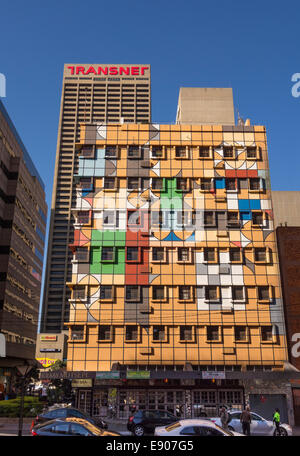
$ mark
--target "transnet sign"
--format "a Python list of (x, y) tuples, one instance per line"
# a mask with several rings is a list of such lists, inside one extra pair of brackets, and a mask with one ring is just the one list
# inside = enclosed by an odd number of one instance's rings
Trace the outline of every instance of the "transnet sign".
[(146, 71), (149, 70), (149, 67), (139, 67), (135, 66), (119, 67), (114, 66), (108, 67), (103, 67), (99, 66), (97, 67), (91, 66), (87, 69), (82, 66), (68, 66), (67, 69), (70, 70), (70, 75), (88, 75), (92, 74), (97, 75), (110, 75), (112, 76), (121, 75), (144, 76)]

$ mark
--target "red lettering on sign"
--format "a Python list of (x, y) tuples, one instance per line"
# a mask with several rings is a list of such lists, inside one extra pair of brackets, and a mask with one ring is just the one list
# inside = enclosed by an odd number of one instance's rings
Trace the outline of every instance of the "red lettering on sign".
[(83, 75), (85, 74), (85, 70), (84, 67), (79, 66), (77, 67), (76, 68), (76, 74), (78, 75), (80, 73), (84, 74)]
[(98, 70), (98, 75), (101, 75), (102, 72), (104, 75), (108, 75), (108, 67), (105, 67), (104, 69), (101, 67), (99, 67)]
[(90, 66), (86, 72), (85, 74), (89, 74), (92, 73), (97, 74), (95, 68), (94, 70), (93, 66)]
[(71, 75), (74, 75), (74, 66), (68, 66), (70, 67), (66, 67), (71, 70)]
[(144, 75), (145, 70), (148, 70), (150, 68), (148, 67), (141, 67), (141, 75)]
[(110, 67), (109, 72), (110, 75), (117, 75), (118, 73), (118, 68), (116, 67)]
[(139, 67), (131, 67), (131, 74), (134, 75), (139, 75)]
[(123, 68), (125, 67), (120, 67), (119, 70), (119, 74), (122, 75), (123, 73), (127, 75), (131, 74), (130, 73), (130, 69), (129, 67)]

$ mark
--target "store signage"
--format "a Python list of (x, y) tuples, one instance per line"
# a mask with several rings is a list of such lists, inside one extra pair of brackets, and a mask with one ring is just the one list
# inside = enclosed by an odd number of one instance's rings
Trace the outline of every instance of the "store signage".
[(4, 334), (0, 333), (0, 357), (6, 357), (6, 339)]
[(40, 349), (40, 352), (44, 353), (45, 352), (61, 352), (61, 349), (53, 348), (42, 348), (44, 349)]
[(100, 372), (96, 372), (96, 379), (119, 379), (120, 377), (120, 372), (118, 371), (102, 371)]
[(71, 371), (57, 370), (59, 371), (55, 371), (41, 372), (40, 377), (42, 379), (71, 379), (69, 380), (76, 379), (92, 378), (96, 377), (94, 372), (82, 371)]
[(36, 358), (37, 361), (45, 368), (47, 368), (53, 365), (57, 360), (58, 359), (41, 358)]
[(88, 387), (91, 388), (92, 386), (92, 379), (74, 379), (76, 380), (72, 380), (72, 387), (75, 388), (84, 388)]
[(202, 379), (225, 379), (225, 372), (219, 371), (203, 371), (202, 374)]
[(149, 379), (150, 377), (150, 371), (127, 371), (126, 376), (127, 379)]
[(55, 335), (44, 335), (40, 336), (40, 341), (57, 341), (57, 336)]
[(120, 66), (120, 67), (113, 66), (107, 67), (103, 67), (99, 66), (97, 67), (91, 66), (86, 69), (82, 66), (68, 66), (71, 75), (80, 75), (78, 74), (87, 75), (93, 74), (98, 75), (129, 75), (136, 76), (145, 75), (145, 71), (149, 70), (149, 67), (128, 66), (124, 67)]

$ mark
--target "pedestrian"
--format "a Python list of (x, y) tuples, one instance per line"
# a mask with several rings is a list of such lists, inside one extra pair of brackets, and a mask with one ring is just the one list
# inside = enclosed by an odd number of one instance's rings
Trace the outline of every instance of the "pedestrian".
[(225, 407), (223, 406), (222, 406), (220, 415), (221, 425), (224, 430), (228, 430), (229, 416), (229, 415)]
[(273, 417), (273, 423), (275, 424), (276, 428), (275, 433), (276, 431), (276, 435), (280, 435), (280, 410), (277, 408), (276, 407)]
[(248, 405), (243, 411), (241, 414), (240, 421), (242, 425), (243, 434), (249, 436), (250, 436), (250, 429), (251, 419), (250, 408)]

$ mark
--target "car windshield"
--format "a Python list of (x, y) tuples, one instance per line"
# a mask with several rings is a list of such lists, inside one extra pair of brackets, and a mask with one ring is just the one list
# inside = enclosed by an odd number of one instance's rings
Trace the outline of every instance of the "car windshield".
[(231, 431), (227, 430), (224, 429), (216, 424), (215, 423), (216, 428), (221, 431), (228, 435), (232, 436), (234, 435)]
[(176, 422), (173, 424), (165, 428), (166, 431), (168, 432), (172, 431), (177, 428), (181, 426), (180, 422), (178, 422), (180, 421)]
[(82, 425), (87, 429), (94, 434), (99, 436), (102, 435), (103, 435), (103, 431), (89, 422), (85, 420), (73, 418), (69, 419), (68, 419), (65, 421), (76, 422)]

